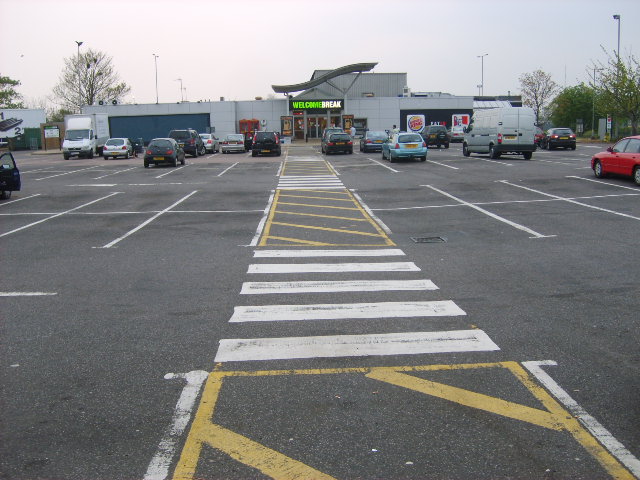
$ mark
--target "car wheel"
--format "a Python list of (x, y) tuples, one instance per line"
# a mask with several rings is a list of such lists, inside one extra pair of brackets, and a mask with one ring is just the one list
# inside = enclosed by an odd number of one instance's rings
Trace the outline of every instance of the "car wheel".
[(468, 157), (470, 156), (470, 152), (466, 143), (465, 144), (464, 142), (462, 152), (463, 150), (463, 156)]
[(91, 159), (94, 157), (94, 153), (93, 150), (90, 150), (90, 151), (87, 158)]
[(636, 166), (634, 169), (633, 174), (633, 178), (636, 185), (640, 186), (640, 167)]
[(108, 160), (109, 157), (107, 156), (102, 157), (105, 159), (103, 160)]
[[(598, 178), (604, 178), (605, 176), (601, 162), (597, 159), (594, 164), (593, 171), (594, 169), (594, 175)], [(634, 171), (634, 173), (634, 180), (636, 176)], [(637, 173), (637, 168), (636, 171)]]
[(63, 154), (63, 158), (66, 160), (69, 160), (70, 156), (67, 154)]
[(571, 148), (571, 150), (576, 150), (576, 146), (574, 144)]
[(203, 157), (206, 153), (206, 148), (204, 146), (204, 144), (201, 150), (201, 154)]
[(490, 145), (489, 155), (491, 159), (496, 159), (500, 157), (500, 153), (496, 152), (494, 145)]
[(149, 162), (145, 160), (144, 163), (144, 168), (148, 168), (149, 166)]
[(258, 154), (257, 151), (252, 151), (252, 157), (257, 157)]
[(532, 157), (532, 152), (523, 152), (523, 156), (525, 160), (530, 160)]
[(389, 150), (389, 156), (388, 158), (390, 163), (395, 163), (396, 160), (393, 158), (391, 153)]
[(11, 196), (11, 191), (2, 191), (0, 194), (0, 199), (9, 199)]
[(184, 155), (180, 162), (182, 164), (180, 165), (185, 165), (186, 161), (186, 157), (185, 159)]
[(449, 143), (447, 143), (444, 145), (445, 149), (448, 149), (449, 147)]
[(125, 157), (125, 159), (129, 159), (130, 157), (130, 152), (127, 150)]
[(347, 152), (350, 154), (353, 154), (353, 149), (351, 149)]
[(549, 151), (553, 150), (554, 147), (551, 145), (552, 144), (548, 142), (547, 144), (547, 148)]
[(419, 159), (423, 162), (425, 162), (427, 158), (426, 155), (422, 157)]
[(177, 167), (177, 157), (174, 157), (172, 160), (171, 164), (173, 167)]

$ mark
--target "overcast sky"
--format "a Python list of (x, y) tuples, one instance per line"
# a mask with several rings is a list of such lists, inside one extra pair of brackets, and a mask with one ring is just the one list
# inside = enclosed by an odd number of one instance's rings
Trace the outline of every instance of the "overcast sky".
[(0, 74), (22, 81), (18, 90), (27, 101), (47, 97), (58, 80), (66, 58), (77, 54), (76, 40), (82, 42), (81, 51), (90, 48), (109, 54), (121, 80), (132, 86), (128, 101), (156, 103), (154, 52), (157, 57), (158, 93), (160, 103), (180, 101), (180, 77), (188, 100), (248, 100), (273, 94), (272, 84), (292, 84), (307, 81), (315, 69), (331, 69), (354, 63), (378, 62), (375, 73), (407, 72), (409, 87), (414, 91), (439, 91), (459, 95), (477, 95), (482, 76), (480, 54), (484, 56), (484, 95), (519, 94), (519, 75), (539, 69), (549, 72), (558, 84), (570, 86), (588, 80), (587, 68), (595, 60), (605, 60), (601, 45), (610, 51), (617, 48), (618, 23), (611, 15), (621, 14), (621, 54), (640, 56), (640, 0), (405, 0), (389, 1), (367, 0), (83, 0), (0, 0), (3, 40), (0, 44)]

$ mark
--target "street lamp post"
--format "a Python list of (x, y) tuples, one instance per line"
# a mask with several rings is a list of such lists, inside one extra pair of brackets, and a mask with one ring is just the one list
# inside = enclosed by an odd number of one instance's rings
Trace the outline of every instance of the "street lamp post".
[(183, 93), (183, 88), (182, 79), (180, 78), (176, 79), (175, 80), (175, 81), (179, 81), (180, 83), (181, 100), (181, 104), (184, 100)]
[(484, 61), (484, 57), (488, 55), (489, 54), (485, 54), (477, 56), (477, 58), (481, 58), (481, 82), (480, 86), (481, 90), (481, 96), (485, 95), (484, 94), (484, 70), (483, 65)]
[(592, 133), (591, 138), (594, 139), (595, 137), (595, 108), (596, 86), (596, 72), (600, 70), (595, 67), (594, 66), (593, 73), (593, 92), (592, 113), (592, 130), (591, 128)]
[(613, 17), (614, 20), (617, 20), (618, 24), (617, 41), (617, 57), (618, 65), (620, 62), (620, 30), (621, 16), (618, 14), (614, 14)]
[[(617, 64), (616, 68), (617, 72), (617, 82), (621, 81), (620, 80), (620, 32), (621, 16), (618, 14), (614, 14), (613, 17), (614, 20), (617, 20), (618, 24), (617, 49)], [(615, 136), (618, 137), (618, 117), (614, 118), (615, 130)]]
[(157, 59), (159, 56), (154, 53), (153, 53), (155, 65), (155, 75), (156, 95), (156, 104), (160, 103), (159, 102), (158, 97), (158, 86), (157, 67)]
[(81, 104), (82, 100), (81, 95), (81, 89), (80, 68), (79, 69), (80, 62), (80, 46), (84, 43), (81, 41), (74, 41), (77, 45), (78, 56), (77, 57), (77, 64), (76, 69), (77, 67), (78, 81), (78, 99), (79, 109), (81, 108)]

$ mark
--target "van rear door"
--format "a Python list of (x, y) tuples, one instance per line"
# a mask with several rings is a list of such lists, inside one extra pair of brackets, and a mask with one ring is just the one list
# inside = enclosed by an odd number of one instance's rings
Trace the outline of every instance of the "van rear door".
[(498, 131), (502, 134), (502, 145), (517, 145), (520, 143), (519, 134), (519, 108), (504, 108), (501, 123)]
[(532, 110), (527, 108), (528, 109), (519, 109), (518, 128), (519, 142), (524, 145), (533, 145), (535, 142), (535, 118), (534, 114)]

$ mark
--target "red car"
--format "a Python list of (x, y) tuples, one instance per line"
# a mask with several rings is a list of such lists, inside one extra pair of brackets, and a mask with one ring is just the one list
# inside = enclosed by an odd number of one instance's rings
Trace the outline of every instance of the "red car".
[(640, 186), (640, 136), (630, 136), (619, 141), (612, 147), (607, 148), (607, 151), (594, 155), (591, 161), (591, 166), (597, 178), (601, 178), (609, 174), (616, 174), (634, 177), (635, 184)]

